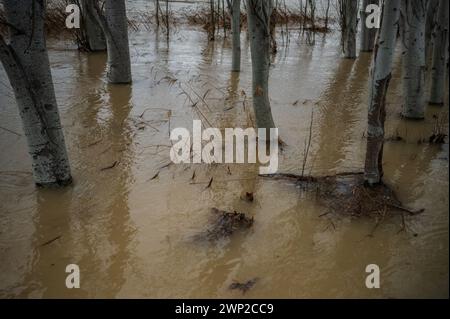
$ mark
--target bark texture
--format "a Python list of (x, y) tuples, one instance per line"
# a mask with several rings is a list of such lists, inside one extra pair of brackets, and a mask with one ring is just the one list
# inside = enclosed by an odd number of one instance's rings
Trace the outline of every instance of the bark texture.
[(9, 27), (9, 40), (7, 44), (0, 35), (0, 58), (12, 86), (19, 110), (32, 161), (33, 172), (35, 183), (40, 186), (61, 186), (70, 184), (72, 180), (67, 152), (56, 101), (45, 39), (44, 21), (45, 17), (45, 1), (27, 0), (18, 1), (12, 0), (3, 0), (4, 14)]
[(363, 52), (372, 52), (374, 47), (375, 37), (376, 37), (377, 29), (375, 28), (367, 28), (366, 20), (368, 15), (366, 11), (367, 6), (371, 4), (379, 4), (379, 0), (363, 0), (362, 7), (360, 11), (361, 21), (361, 31), (360, 46), (361, 46), (360, 50)]
[(356, 41), (358, 18), (357, 20), (358, 12), (358, 0), (339, 0), (341, 20), (342, 38), (342, 45), (344, 57), (351, 59), (355, 59), (357, 55), (356, 52)]
[(365, 163), (365, 181), (370, 185), (378, 184), (382, 182), (383, 172), (382, 161), (385, 130), (384, 128), (386, 115), (386, 96), (391, 77), (393, 56), (394, 55), (400, 8), (400, 0), (385, 0), (382, 9), (381, 28), (377, 36), (372, 64), (369, 92), (369, 97), (367, 147)]
[(405, 118), (418, 119), (423, 119), (425, 111), (425, 99), (424, 95), (426, 66), (425, 59), (425, 29), (427, 0), (402, 0), (402, 15), (404, 19), (403, 41), (404, 50), (403, 55), (403, 89), (404, 101), (402, 114)]
[(436, 21), (437, 11), (439, 7), (439, 0), (428, 0), (427, 9), (426, 21), (425, 34), (425, 40), (426, 60), (427, 64), (429, 60), (429, 54), (431, 50), (432, 45), (434, 36), (433, 33), (435, 26)]
[(433, 59), (431, 73), (431, 78), (430, 101), (431, 104), (444, 105), (446, 83), (445, 85), (446, 71), (446, 66), (448, 50), (449, 22), (449, 0), (439, 0), (439, 12), (435, 30), (434, 32), (435, 36), (433, 50)]
[(270, 44), (271, 40), (270, 31), (270, 18), (273, 8), (273, 4), (272, 0), (247, 0), (248, 27), (250, 34), (250, 41), (252, 65), (252, 75), (253, 103), (257, 127), (270, 129), (275, 127), (271, 110), (269, 96), (269, 87), (268, 83), (270, 60)]
[(106, 50), (106, 42), (105, 37), (101, 28), (95, 17), (92, 13), (95, 10), (94, 3), (95, 0), (80, 0), (81, 7), (82, 11), (83, 23), (82, 27), (86, 41), (87, 49), (91, 51), (102, 51)]
[(103, 14), (98, 6), (96, 6), (95, 14), (96, 18), (100, 25), (106, 38), (108, 57), (108, 66), (107, 77), (109, 83), (124, 84), (131, 83), (132, 79), (131, 72), (131, 67), (129, 47), (127, 21), (125, 0), (105, 0), (105, 11), (103, 16)]

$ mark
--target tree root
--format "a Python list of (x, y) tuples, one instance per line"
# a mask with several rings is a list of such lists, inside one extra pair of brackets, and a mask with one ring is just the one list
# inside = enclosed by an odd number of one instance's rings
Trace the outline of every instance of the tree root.
[(299, 175), (287, 173), (282, 173), (263, 175), (258, 176), (265, 178), (271, 178), (277, 180), (290, 180), (299, 183), (310, 183), (315, 185), (319, 201), (321, 201), (329, 210), (322, 216), (332, 213), (344, 214), (357, 217), (364, 216), (372, 216), (378, 218), (382, 215), (383, 219), (389, 210), (391, 212), (396, 210), (407, 213), (412, 216), (423, 213), (426, 209), (413, 210), (404, 206), (398, 199), (394, 191), (385, 184), (381, 184), (371, 187), (364, 185), (363, 172), (344, 172), (339, 174), (318, 177)]

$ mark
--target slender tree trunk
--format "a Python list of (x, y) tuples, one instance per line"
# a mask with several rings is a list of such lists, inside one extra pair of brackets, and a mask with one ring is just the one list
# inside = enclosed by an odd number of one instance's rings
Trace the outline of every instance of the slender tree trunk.
[(45, 6), (44, 1), (26, 0), (19, 1), (13, 0), (2, 0), (6, 20), (9, 26), (9, 43), (5, 42), (0, 35), (0, 58), (13, 88), (28, 144), (29, 152), (31, 156), (35, 183), (40, 186), (60, 186), (70, 184), (72, 179), (65, 143), (55, 96), (45, 38), (44, 22), (45, 16)]
[(156, 18), (156, 22), (158, 29), (160, 25), (159, 16), (160, 15), (159, 12), (160, 9), (159, 0), (155, 0), (155, 9), (156, 13), (155, 14)]
[(356, 44), (357, 26), (358, 22), (357, 18), (358, 12), (358, 0), (340, 0), (342, 9), (342, 14), (341, 19), (344, 19), (341, 23), (343, 27), (342, 32), (342, 37), (343, 53), (345, 58), (352, 59), (356, 59)]
[(226, 29), (227, 25), (226, 21), (225, 8), (225, 4), (224, 0), (222, 0), (222, 10), (223, 26), (224, 38), (227, 38), (227, 34)]
[(220, 23), (221, 15), (220, 17), (221, 13), (221, 0), (217, 0), (217, 29), (220, 30)]
[(232, 38), (232, 72), (240, 72), (241, 64), (241, 54), (240, 35), (241, 31), (240, 24), (240, 20), (241, 10), (240, 12), (241, 4), (241, 0), (228, 0), (228, 6), (231, 18)]
[(439, 12), (435, 32), (435, 38), (433, 50), (433, 59), (431, 73), (431, 79), (430, 102), (431, 104), (442, 105), (444, 104), (446, 84), (445, 83), (446, 67), (448, 48), (449, 24), (449, 0), (439, 0)]
[(166, 24), (166, 38), (167, 42), (169, 42), (170, 32), (169, 15), (169, 4), (168, 0), (166, 0), (166, 5), (165, 10), (166, 16), (165, 20)]
[(434, 36), (433, 32), (435, 28), (437, 11), (439, 6), (439, 0), (428, 0), (426, 20), (425, 35), (425, 45), (426, 63), (428, 63), (430, 59), (430, 52), (432, 48), (432, 44), (433, 42)]
[(105, 37), (101, 28), (95, 17), (92, 13), (94, 9), (94, 0), (80, 0), (83, 17), (83, 27), (85, 36), (88, 47), (87, 49), (91, 51), (105, 51), (107, 47)]
[(307, 0), (305, 0), (305, 4), (303, 18), (304, 16), (303, 25), (303, 29), (306, 29), (308, 20), (307, 17), (308, 19), (308, 7), (309, 1)]
[(328, 30), (329, 26), (329, 16), (330, 4), (330, 0), (327, 0), (327, 5), (325, 15), (325, 30)]
[(398, 38), (400, 38), (401, 42), (403, 45), (404, 48), (405, 38), (404, 40), (406, 25), (406, 18), (404, 15), (405, 11), (406, 13), (405, 6), (405, 2), (403, 1), (401, 1), (400, 8), (400, 16), (399, 25)]
[(418, 119), (423, 119), (425, 111), (425, 99), (424, 95), (426, 62), (425, 64), (425, 30), (426, 10), (427, 0), (403, 0), (402, 8), (404, 11), (402, 14), (405, 20), (403, 34), (403, 43), (404, 47), (403, 62), (403, 88), (404, 102), (402, 114), (405, 118)]
[(210, 41), (214, 41), (215, 39), (215, 13), (214, 0), (210, 0), (210, 22), (209, 35), (209, 39)]
[(368, 28), (366, 22), (368, 15), (366, 12), (366, 8), (371, 4), (378, 4), (380, 0), (363, 0), (363, 2), (362, 7), (360, 11), (361, 23), (361, 36), (360, 41), (361, 39), (360, 46), (361, 46), (360, 50), (363, 52), (372, 52), (374, 47), (374, 43), (377, 31), (377, 29), (375, 28)]
[(125, 0), (106, 0), (105, 5), (105, 16), (97, 5), (94, 11), (97, 20), (101, 26), (106, 38), (107, 43), (108, 61), (108, 69), (107, 74), (108, 82), (111, 83), (122, 84), (131, 83), (132, 79), (131, 74), (131, 66), (129, 48), (126, 11)]
[(269, 76), (270, 54), (270, 18), (273, 8), (273, 4), (272, 0), (247, 0), (247, 5), (248, 27), (250, 34), (250, 41), (252, 64), (253, 102), (256, 121), (258, 128), (275, 128), (270, 105), (269, 96), (269, 89), (268, 84)]
[(391, 77), (393, 56), (394, 55), (400, 8), (400, 0), (384, 0), (382, 12), (381, 28), (377, 36), (372, 64), (370, 86), (368, 118), (368, 128), (367, 147), (365, 165), (365, 182), (370, 185), (378, 184), (382, 182), (383, 172), (382, 161), (383, 155), (384, 133), (384, 128), (386, 113), (386, 96)]

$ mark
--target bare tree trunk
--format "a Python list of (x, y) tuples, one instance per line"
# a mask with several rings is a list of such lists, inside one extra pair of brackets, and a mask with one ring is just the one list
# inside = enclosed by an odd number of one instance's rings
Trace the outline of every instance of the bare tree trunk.
[(215, 39), (215, 13), (214, 0), (210, 0), (210, 20), (209, 35), (209, 39), (210, 41), (214, 41)]
[(329, 27), (329, 18), (330, 4), (330, 0), (327, 0), (327, 5), (325, 15), (325, 30), (328, 31)]
[(226, 20), (225, 9), (225, 5), (224, 0), (222, 0), (222, 10), (223, 26), (224, 38), (227, 38), (226, 27)]
[(383, 172), (382, 161), (383, 155), (384, 133), (384, 128), (386, 113), (386, 96), (391, 77), (393, 56), (394, 55), (400, 8), (400, 0), (384, 0), (382, 12), (381, 28), (377, 36), (373, 57), (371, 73), (368, 118), (368, 126), (367, 147), (365, 163), (365, 182), (370, 185), (378, 184), (382, 182)]
[(358, 0), (339, 0), (340, 13), (342, 37), (342, 46), (344, 57), (350, 59), (356, 59), (356, 44), (357, 26), (358, 22), (357, 18), (358, 12)]
[(241, 31), (240, 24), (240, 20), (241, 10), (240, 12), (241, 4), (241, 0), (227, 0), (229, 12), (231, 17), (232, 37), (232, 72), (240, 72), (241, 64), (241, 54), (240, 35)]
[(269, 96), (269, 89), (268, 84), (269, 76), (270, 54), (270, 44), (271, 40), (270, 31), (270, 18), (273, 8), (273, 0), (247, 0), (247, 5), (248, 27), (250, 34), (250, 40), (252, 64), (253, 102), (256, 121), (258, 128), (275, 128), (270, 105)]
[(159, 0), (155, 0), (155, 9), (156, 13), (155, 14), (157, 27), (159, 28), (160, 24), (159, 18), (160, 12), (159, 14), (160, 9)]
[(167, 43), (169, 41), (170, 33), (169, 15), (169, 4), (168, 0), (166, 0), (165, 13), (166, 31), (166, 39)]
[(405, 118), (418, 119), (423, 119), (425, 111), (425, 99), (424, 95), (426, 62), (425, 64), (425, 30), (426, 10), (427, 0), (402, 0), (402, 9), (405, 11), (401, 13), (405, 19), (402, 39), (404, 47), (403, 62), (403, 86), (404, 102), (402, 114)]
[(0, 59), (8, 76), (15, 95), (28, 144), (29, 152), (31, 156), (35, 183), (40, 186), (61, 186), (70, 184), (72, 180), (68, 158), (55, 95), (46, 45), (44, 25), (45, 13), (45, 5), (43, 1), (27, 0), (18, 1), (12, 0), (2, 0), (6, 20), (9, 26), (9, 44), (0, 35)]
[(88, 47), (87, 49), (91, 51), (102, 51), (106, 50), (106, 42), (105, 37), (101, 28), (95, 17), (92, 13), (94, 9), (94, 0), (81, 0), (81, 5), (83, 17), (83, 23), (82, 27), (85, 35)]
[(367, 27), (366, 20), (368, 16), (366, 12), (366, 8), (371, 4), (378, 4), (380, 0), (363, 0), (363, 2), (362, 7), (360, 11), (361, 23), (361, 36), (360, 41), (361, 39), (360, 46), (361, 46), (360, 50), (363, 52), (372, 52), (374, 47), (374, 43), (377, 31), (376, 27), (370, 29)]
[(425, 33), (425, 45), (426, 63), (428, 63), (429, 62), (430, 52), (432, 48), (432, 44), (434, 36), (433, 32), (435, 28), (437, 11), (439, 6), (439, 0), (428, 0)]
[(433, 59), (431, 73), (431, 79), (430, 102), (431, 104), (442, 105), (444, 104), (446, 84), (445, 86), (446, 65), (448, 49), (449, 23), (449, 0), (439, 0), (439, 12), (435, 32), (436, 33), (433, 50)]
[(122, 84), (131, 83), (132, 79), (131, 74), (131, 66), (129, 49), (127, 23), (125, 0), (106, 0), (105, 5), (105, 16), (97, 5), (95, 10), (93, 11), (106, 37), (108, 57), (108, 70), (107, 74), (108, 82), (111, 83)]

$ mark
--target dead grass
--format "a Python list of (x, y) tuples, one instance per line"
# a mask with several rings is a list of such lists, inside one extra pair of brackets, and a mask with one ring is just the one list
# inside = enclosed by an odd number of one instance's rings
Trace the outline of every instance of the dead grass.
[[(47, 9), (45, 25), (46, 31), (49, 36), (66, 36), (73, 37), (76, 43), (82, 42), (82, 36), (80, 30), (74, 29), (69, 29), (65, 27), (65, 22), (67, 15), (65, 8), (69, 2), (66, 0), (54, 0), (49, 2)], [(292, 27), (297, 25), (306, 30), (316, 32), (328, 32), (329, 28), (325, 26), (325, 18), (316, 17), (313, 24), (310, 18), (302, 13), (298, 10), (283, 8), (278, 8), (273, 12), (272, 19), (276, 25), (288, 25)], [(211, 25), (210, 12), (208, 8), (198, 8), (194, 10), (187, 10), (176, 13), (170, 10), (168, 14), (169, 24), (171, 28), (179, 24), (185, 24), (193, 26), (198, 26), (207, 31), (211, 30)], [(156, 26), (156, 16), (154, 11), (147, 11), (135, 12), (133, 18), (128, 18), (128, 25), (131, 31), (150, 30)], [(230, 15), (225, 10), (225, 17), (221, 14), (216, 13), (216, 33), (224, 29), (229, 30), (231, 27)], [(6, 24), (1, 22), (5, 21), (3, 12), (0, 9), (0, 32), (4, 33), (6, 28)], [(247, 18), (245, 12), (241, 12), (241, 27), (245, 30), (247, 23)], [(160, 13), (160, 27), (165, 28), (165, 13), (163, 9)]]

